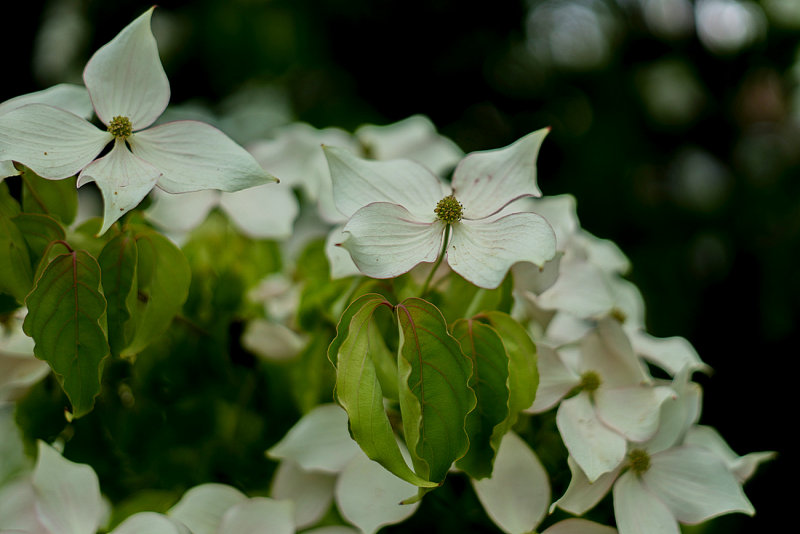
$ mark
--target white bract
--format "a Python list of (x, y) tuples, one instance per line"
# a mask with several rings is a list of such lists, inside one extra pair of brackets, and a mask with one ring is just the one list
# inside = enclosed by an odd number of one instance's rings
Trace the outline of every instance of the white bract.
[[(676, 394), (668, 387), (654, 385), (636, 357), (624, 332), (617, 321), (609, 318), (603, 320), (581, 340), (579, 350), (572, 352), (561, 350), (562, 355), (544, 346), (539, 355), (540, 392), (530, 411), (537, 413), (548, 409), (561, 400), (556, 417), (558, 428), (565, 445), (574, 459), (591, 481), (614, 469), (624, 460), (627, 441), (642, 442), (652, 437), (658, 429), (661, 404)], [(576, 396), (560, 400), (575, 388), (579, 390)]]
[(741, 483), (727, 465), (724, 459), (707, 448), (689, 443), (685, 437), (699, 416), (700, 398), (699, 387), (688, 381), (688, 369), (683, 369), (673, 381), (672, 388), (678, 395), (663, 404), (659, 431), (645, 443), (631, 444), (627, 452), (626, 460), (613, 470), (591, 482), (571, 456), (568, 461), (573, 478), (566, 492), (554, 505), (576, 515), (582, 514), (597, 504), (612, 486), (615, 516), (620, 534), (679, 534), (678, 523), (697, 524), (719, 515), (734, 512), (753, 514), (755, 510), (742, 491)]
[(409, 160), (373, 161), (361, 159), (344, 150), (331, 147), (325, 149), (332, 177), (334, 199), (337, 209), (349, 219), (343, 230), (345, 238), (340, 245), (348, 251), (360, 272), (374, 278), (393, 278), (424, 262), (432, 263), (444, 252), (450, 267), (467, 280), (483, 288), (495, 288), (501, 283), (511, 265), (522, 260), (541, 265), (555, 255), (555, 234), (544, 218), (531, 212), (513, 212), (504, 209), (515, 200), (528, 196), (542, 196), (536, 181), (536, 160), (539, 148), (548, 130), (544, 129), (528, 135), (504, 149), (470, 153), (458, 163), (450, 187), (422, 165)]
[[(111, 41), (96, 52), (85, 67), (83, 78), (97, 116), (107, 129), (100, 129), (69, 111), (37, 103), (24, 105), (0, 116), (0, 159), (18, 161), (47, 179), (63, 179), (79, 172), (78, 186), (94, 181), (98, 185), (104, 200), (104, 219), (101, 234), (126, 212), (135, 207), (155, 185), (173, 194), (208, 189), (235, 191), (277, 180), (261, 168), (251, 155), (216, 128), (198, 121), (176, 121), (148, 128), (162, 113), (168, 104), (170, 93), (169, 83), (160, 61), (156, 41), (150, 29), (151, 8), (125, 28)], [(114, 145), (108, 154), (95, 159), (112, 140)]]
[[(44, 90), (22, 95), (8, 100), (0, 104), (0, 116), (27, 104), (36, 103), (54, 106), (88, 119), (92, 116), (93, 110), (87, 90), (81, 86), (69, 84), (60, 84)], [(20, 171), (15, 168), (11, 160), (0, 161), (0, 181), (6, 177), (20, 174)]]

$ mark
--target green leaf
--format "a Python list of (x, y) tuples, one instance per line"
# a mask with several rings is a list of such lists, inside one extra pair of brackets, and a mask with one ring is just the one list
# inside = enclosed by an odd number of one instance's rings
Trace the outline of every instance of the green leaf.
[(453, 325), (452, 334), (459, 341), (463, 353), (472, 361), (473, 371), (469, 385), (475, 392), (477, 399), (476, 409), (467, 416), (466, 427), (470, 440), (470, 447), (466, 455), (457, 462), (457, 466), (473, 478), (478, 479), (485, 478), (491, 475), (493, 465), (505, 428), (503, 424), (507, 419), (509, 391), (507, 384), (509, 376), (509, 359), (502, 341), (492, 327), (471, 319), (460, 319)]
[(55, 373), (72, 404), (74, 417), (80, 417), (92, 410), (95, 398), (100, 391), (100, 384), (103, 361), (109, 353), (109, 346), (106, 337), (106, 302), (101, 290), (100, 269), (96, 260), (85, 251), (71, 251), (54, 258), (43, 271), (27, 301), (29, 311), (23, 324), (24, 332), (35, 340), (34, 352), (37, 357), (48, 362)]
[(149, 345), (160, 335), (169, 328), (171, 321), (180, 310), (188, 295), (191, 276), (189, 265), (182, 252), (168, 239), (157, 232), (145, 227), (136, 226), (132, 228), (137, 248), (137, 297), (135, 309), (132, 314), (133, 320), (129, 325), (130, 333), (126, 331), (126, 338), (131, 341), (119, 354), (124, 357), (129, 357), (138, 353)]
[(465, 428), (466, 415), (476, 406), (475, 392), (467, 385), (472, 371), (469, 359), (462, 354), (459, 344), (447, 331), (445, 320), (439, 310), (427, 301), (416, 298), (409, 298), (396, 307), (400, 333), (400, 343), (398, 351), (398, 369), (400, 378), (399, 393), (403, 425), (406, 441), (416, 472), (424, 478), (439, 483), (443, 481), (452, 463), (465, 455), (469, 447), (469, 441)]
[(534, 402), (539, 380), (537, 365), (537, 348), (523, 326), (507, 314), (497, 311), (490, 311), (480, 315), (480, 318), (487, 320), (502, 339), (509, 358), (508, 383), (509, 396), (508, 403), (508, 419), (505, 423), (505, 433), (513, 426), (517, 419), (519, 412), (530, 407)]
[(31, 253), (31, 260), (32, 266), (35, 271), (50, 244), (58, 240), (64, 240), (66, 236), (63, 228), (56, 220), (49, 216), (41, 214), (29, 213), (21, 213), (12, 219), (22, 233)]
[(513, 302), (512, 296), (513, 282), (510, 276), (506, 277), (501, 285), (497, 288), (492, 290), (480, 288), (458, 276), (450, 276), (446, 290), (443, 295), (440, 309), (445, 317), (452, 321), (459, 318), (469, 318), (483, 310), (500, 310), (509, 311)]
[(39, 213), (53, 216), (66, 225), (72, 223), (77, 213), (77, 194), (76, 181), (74, 177), (61, 180), (49, 180), (42, 178), (26, 167), (21, 175), (22, 181), (22, 203), (23, 211), (27, 213)]
[(348, 414), (351, 435), (368, 457), (376, 461), (400, 478), (412, 484), (423, 487), (434, 487), (438, 485), (419, 476), (410, 469), (404, 460), (385, 410), (383, 402), (383, 393), (372, 356), (372, 349), (370, 345), (369, 326), (375, 312), (380, 306), (392, 306), (382, 295), (367, 294), (354, 301), (345, 311), (337, 329), (337, 335), (329, 348), (328, 357), (337, 364), (336, 399)]
[(0, 293), (6, 293), (13, 296), (21, 305), (24, 301), (33, 283), (33, 275), (29, 251), (22, 233), (15, 223), (5, 214), (0, 213)]
[(137, 266), (138, 260), (137, 243), (133, 236), (126, 233), (120, 233), (109, 241), (103, 249), (98, 258), (102, 273), (102, 286), (108, 305), (107, 315), (108, 319), (108, 337), (112, 354), (119, 355), (123, 349), (127, 347), (132, 332), (128, 322), (136, 309), (138, 297), (137, 288)]

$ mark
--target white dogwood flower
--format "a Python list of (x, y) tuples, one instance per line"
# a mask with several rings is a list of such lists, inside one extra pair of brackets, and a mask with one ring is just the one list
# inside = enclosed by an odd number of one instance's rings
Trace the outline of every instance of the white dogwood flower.
[(360, 271), (373, 278), (393, 278), (424, 262), (432, 263), (444, 253), (450, 268), (477, 286), (490, 289), (498, 286), (513, 263), (525, 261), (541, 265), (555, 255), (555, 236), (551, 227), (543, 217), (530, 212), (514, 212), (504, 209), (515, 200), (528, 196), (542, 196), (536, 181), (536, 160), (539, 148), (548, 130), (543, 128), (502, 149), (470, 153), (457, 164), (450, 188), (424, 166), (409, 160), (375, 161), (361, 159), (342, 149), (325, 147), (332, 178), (335, 206), (349, 219), (343, 230), (345, 238), (341, 244), (350, 254)]
[[(65, 110), (37, 103), (22, 106), (0, 116), (0, 160), (14, 160), (26, 165), (39, 175), (51, 179), (63, 179), (79, 172), (78, 187), (93, 180), (101, 191), (105, 206), (102, 234), (122, 215), (137, 205), (155, 185), (173, 194), (208, 189), (235, 191), (277, 180), (261, 168), (251, 155), (220, 131), (205, 123), (194, 121), (176, 121), (148, 128), (165, 111), (170, 95), (169, 83), (160, 61), (156, 42), (150, 28), (151, 8), (125, 28), (112, 40), (96, 52), (86, 65), (83, 75), (96, 115), (107, 129), (99, 129), (83, 119)], [(98, 159), (98, 154), (113, 140), (113, 146), (109, 153)]]

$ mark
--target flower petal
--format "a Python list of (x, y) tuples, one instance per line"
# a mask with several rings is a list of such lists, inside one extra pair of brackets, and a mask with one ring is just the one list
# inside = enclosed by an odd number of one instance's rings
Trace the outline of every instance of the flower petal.
[(696, 425), (689, 429), (684, 442), (687, 445), (695, 445), (708, 449), (722, 459), (740, 482), (744, 482), (752, 476), (760, 463), (773, 459), (777, 453), (773, 451), (756, 452), (741, 456), (737, 455), (724, 440), (715, 428), (703, 425)]
[(580, 372), (594, 371), (599, 374), (602, 381), (601, 387), (622, 387), (646, 383), (650, 381), (641, 364), (634, 354), (630, 343), (619, 322), (612, 318), (607, 318), (600, 321), (595, 329), (586, 335), (581, 341), (581, 365)]
[(261, 497), (254, 498), (241, 502), (231, 507), (224, 515), (218, 530), (218, 534), (262, 534), (266, 532), (273, 534), (295, 534), (294, 513), (294, 504), (287, 500), (277, 500)]
[(401, 205), (422, 221), (431, 222), (436, 218), (434, 210), (441, 199), (449, 194), (449, 190), (442, 181), (420, 164), (409, 160), (376, 161), (359, 158), (347, 150), (335, 147), (323, 146), (327, 158), (333, 184), (333, 197), (337, 208), (343, 215), (350, 217), (359, 209), (371, 203), (382, 202), (389, 202)]
[(667, 450), (651, 456), (650, 469), (641, 475), (643, 484), (663, 501), (678, 521), (690, 524), (696, 524), (725, 513), (738, 512), (753, 515), (755, 510), (743, 492), (739, 482), (721, 458), (705, 448), (694, 446), (684, 446)]
[(219, 527), (226, 512), (236, 504), (247, 501), (247, 497), (237, 489), (223, 484), (207, 483), (189, 489), (178, 502), (168, 511), (168, 515), (184, 524), (191, 530), (192, 534), (217, 534)]
[(4, 177), (15, 176), (21, 174), (21, 171), (16, 168), (11, 160), (4, 161), (0, 161), (0, 181), (2, 181)]
[(660, 386), (656, 387), (635, 385), (630, 387), (614, 388), (599, 388), (595, 391), (594, 398), (597, 415), (606, 425), (614, 429), (631, 441), (642, 442), (652, 437), (658, 431), (660, 408), (664, 401), (670, 398), (675, 398), (676, 394), (669, 388)]
[(629, 335), (635, 352), (639, 355), (652, 362), (673, 375), (687, 366), (692, 370), (710, 371), (710, 367), (703, 362), (690, 342), (684, 338), (676, 336), (665, 338), (658, 338), (641, 330)]
[(152, 512), (142, 512), (128, 517), (113, 530), (110, 534), (139, 534), (143, 533), (152, 534), (191, 534), (187, 527), (175, 520), (164, 515)]
[(339, 245), (346, 239), (348, 234), (343, 234), (344, 225), (333, 227), (326, 238), (325, 249), (325, 253), (330, 265), (330, 273), (331, 279), (337, 279), (361, 274), (354, 262), (349, 252), (343, 247)]
[(602, 474), (612, 471), (624, 460), (626, 452), (626, 440), (619, 434), (605, 426), (597, 417), (587, 394), (583, 392), (574, 397), (562, 401), (557, 412), (556, 422), (563, 441), (571, 455), (586, 475), (590, 482), (596, 481)]
[(109, 154), (93, 162), (82, 171), (78, 179), (78, 187), (93, 180), (100, 189), (104, 200), (104, 219), (102, 227), (98, 235), (102, 235), (109, 227), (125, 213), (137, 206), (155, 185), (160, 174), (159, 170), (130, 152), (125, 145), (124, 141), (117, 140), (114, 147)]
[(209, 213), (220, 201), (220, 192), (212, 190), (203, 190), (189, 193), (175, 194), (168, 193), (157, 187), (151, 191), (151, 198), (152, 202), (145, 212), (146, 217), (157, 226), (168, 233), (182, 234), (190, 231), (201, 224), (205, 220)]
[(34, 103), (44, 104), (68, 111), (85, 119), (91, 118), (94, 112), (88, 93), (85, 87), (73, 84), (64, 83), (53, 86), (44, 90), (33, 92), (10, 99), (0, 104), (0, 115), (27, 104)]
[(382, 202), (378, 202), (363, 207), (354, 214), (343, 230), (347, 239), (340, 245), (349, 252), (355, 264), (362, 273), (373, 278), (392, 278), (407, 272), (419, 263), (435, 261), (441, 249), (444, 229), (444, 225), (438, 221), (434, 222), (418, 222), (403, 206)]
[(419, 501), (412, 504), (401, 504), (401, 501), (416, 493), (416, 487), (392, 474), (376, 462), (371, 460), (360, 449), (338, 478), (335, 490), (335, 498), (340, 512), (345, 519), (359, 528), (363, 534), (374, 534), (384, 525), (397, 523), (412, 515), (419, 506)]
[(156, 41), (150, 28), (150, 22), (154, 7), (151, 8), (127, 26), (112, 40), (95, 52), (84, 69), (83, 78), (98, 117), (106, 126), (114, 116), (125, 116), (131, 121), (134, 131), (145, 128), (154, 122), (166, 108), (170, 95), (169, 83), (160, 60)]
[(309, 412), (294, 425), (283, 439), (267, 451), (268, 456), (275, 459), (291, 459), (306, 470), (338, 474), (360, 449), (350, 436), (348, 430), (347, 413), (337, 404), (324, 404), (316, 407)]
[(219, 130), (205, 123), (187, 120), (167, 123), (136, 133), (128, 139), (133, 153), (155, 166), (164, 173), (158, 182), (159, 187), (171, 193), (180, 193), (208, 189), (217, 189), (225, 191), (236, 191), (279, 180), (264, 170), (248, 152)]
[(498, 287), (513, 264), (522, 261), (527, 261), (540, 266), (555, 256), (555, 235), (547, 222), (541, 216), (531, 213), (514, 213), (497, 219), (476, 221), (464, 220), (452, 226), (452, 237), (447, 250), (447, 261), (451, 268), (467, 280), (480, 287), (490, 289)]
[(110, 133), (98, 129), (85, 120), (70, 112), (42, 104), (29, 104), (0, 115), (0, 160), (12, 160), (20, 162), (30, 168), (40, 176), (51, 179), (61, 179), (72, 176), (90, 163), (113, 138)]
[(39, 441), (37, 463), (33, 475), (33, 484), (37, 497), (36, 508), (39, 519), (50, 534), (94, 534), (100, 525), (104, 512), (104, 508), (100, 493), (98, 477), (90, 466), (69, 461), (43, 441)]
[(616, 479), (622, 466), (601, 476), (593, 482), (589, 480), (573, 458), (569, 455), (567, 462), (572, 476), (568, 487), (564, 495), (551, 506), (551, 514), (556, 506), (575, 515), (581, 515), (595, 506), (607, 493)]
[(550, 129), (545, 128), (529, 134), (504, 148), (470, 153), (459, 163), (455, 171), (452, 182), (454, 193), (464, 207), (464, 217), (473, 220), (487, 217), (497, 212), (513, 200), (527, 196), (542, 196), (537, 184), (536, 162), (540, 146)]
[(537, 343), (537, 363), (539, 374), (539, 383), (536, 393), (536, 397), (533, 405), (527, 412), (532, 413), (540, 413), (549, 409), (556, 405), (571, 389), (579, 384), (581, 378), (569, 369), (563, 362), (555, 349), (541, 343)]
[(415, 115), (385, 126), (365, 125), (358, 128), (354, 134), (371, 158), (377, 160), (389, 160), (401, 158), (413, 160), (423, 165), (438, 175), (450, 170), (457, 164), (464, 154), (453, 141), (437, 133), (435, 126), (428, 118), (422, 115)]
[(291, 460), (283, 460), (277, 468), (272, 481), (271, 496), (277, 499), (289, 499), (295, 503), (294, 518), (297, 529), (301, 529), (317, 523), (329, 509), (334, 497), (334, 488), (336, 481), (336, 475), (320, 472), (305, 471), (297, 464)]
[(559, 522), (546, 529), (542, 534), (617, 534), (617, 530), (611, 527), (583, 519), (571, 518)]
[(547, 474), (538, 458), (528, 445), (513, 432), (509, 432), (503, 438), (498, 451), (491, 476), (481, 480), (472, 479), (473, 486), (478, 497), (487, 513), (504, 532), (511, 534), (530, 532), (539, 524), (546, 514), (550, 501), (550, 488)]
[(644, 487), (637, 477), (632, 472), (628, 471), (619, 478), (613, 488), (614, 510), (618, 529), (620, 534), (680, 534), (678, 523), (664, 503)]
[(281, 184), (276, 186), (270, 185), (263, 185), (236, 192), (225, 192), (221, 194), (220, 205), (231, 220), (245, 235), (257, 239), (285, 239), (292, 235), (293, 224), (299, 212), (299, 205), (292, 189)]

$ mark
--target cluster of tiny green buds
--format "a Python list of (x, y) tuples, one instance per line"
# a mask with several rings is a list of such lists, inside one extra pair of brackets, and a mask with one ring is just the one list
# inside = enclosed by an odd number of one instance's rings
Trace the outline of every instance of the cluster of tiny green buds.
[(621, 324), (624, 324), (627, 319), (627, 315), (623, 311), (618, 308), (614, 307), (609, 313), (611, 317)]
[(586, 371), (581, 377), (581, 381), (579, 385), (580, 388), (585, 391), (590, 392), (596, 391), (602, 382), (600, 376), (596, 372), (592, 371)]
[(124, 116), (115, 116), (110, 121), (107, 129), (115, 138), (125, 140), (132, 134), (132, 126), (129, 118)]
[(452, 224), (461, 220), (463, 213), (463, 206), (453, 195), (449, 195), (438, 202), (434, 211), (438, 219), (448, 224)]
[(629, 452), (628, 456), (630, 468), (635, 474), (640, 475), (646, 472), (650, 467), (650, 455), (642, 449), (634, 449)]

